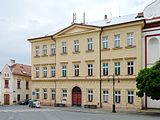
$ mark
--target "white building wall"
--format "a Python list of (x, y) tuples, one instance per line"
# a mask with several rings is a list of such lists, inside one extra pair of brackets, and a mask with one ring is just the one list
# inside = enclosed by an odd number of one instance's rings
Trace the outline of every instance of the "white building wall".
[[(143, 68), (145, 68), (145, 48), (146, 48), (145, 45), (145, 43), (147, 47), (146, 51), (147, 49), (147, 65), (146, 67), (150, 68), (151, 67), (155, 64), (156, 61), (160, 59), (160, 27), (155, 27), (157, 28), (153, 28), (145, 29), (143, 31), (143, 40), (142, 38), (143, 48), (142, 46), (143, 50), (143, 54), (142, 58), (143, 62)], [(148, 97), (147, 100), (147, 107), (150, 108), (160, 108), (160, 100), (156, 101), (158, 100), (152, 100), (152, 99)], [(145, 42), (146, 40), (146, 44)], [(145, 105), (145, 102), (144, 103)]]

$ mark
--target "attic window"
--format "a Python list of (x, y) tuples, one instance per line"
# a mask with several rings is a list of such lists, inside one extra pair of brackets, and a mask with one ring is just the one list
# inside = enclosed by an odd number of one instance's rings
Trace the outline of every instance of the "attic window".
[(140, 18), (144, 17), (143, 12), (140, 13), (139, 12), (135, 18)]

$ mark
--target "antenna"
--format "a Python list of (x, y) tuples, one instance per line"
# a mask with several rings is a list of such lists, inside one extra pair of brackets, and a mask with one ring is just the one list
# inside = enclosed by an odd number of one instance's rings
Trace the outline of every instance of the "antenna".
[(85, 24), (85, 12), (83, 12), (83, 24)]
[(73, 20), (72, 24), (76, 23), (76, 13), (73, 13)]

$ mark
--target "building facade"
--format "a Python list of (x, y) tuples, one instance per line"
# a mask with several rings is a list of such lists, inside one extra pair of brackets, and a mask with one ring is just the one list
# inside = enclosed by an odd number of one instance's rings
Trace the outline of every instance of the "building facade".
[[(143, 68), (151, 67), (156, 64), (154, 63), (159, 60), (160, 56), (160, 23), (160, 11), (158, 9), (160, 6), (160, 0), (156, 0), (156, 1), (147, 6), (144, 10), (144, 17), (146, 18), (146, 22), (145, 26), (143, 30), (143, 37), (142, 41), (143, 49), (143, 58), (142, 56), (143, 64)], [(160, 108), (160, 100), (153, 100), (148, 97), (149, 98), (144, 99), (144, 107), (153, 108)], [(148, 106), (145, 106), (145, 102), (146, 104)]]
[(20, 64), (14, 64), (10, 65), (6, 64), (2, 70), (1, 75), (0, 82), (1, 82), (0, 86), (1, 84), (1, 104), (4, 105), (9, 105), (16, 104), (25, 99), (29, 99), (31, 95), (30, 96), (31, 92), (30, 90), (31, 82), (31, 66)]
[[(113, 103), (113, 95), (115, 99), (116, 108), (131, 109), (140, 109), (142, 106), (142, 100), (136, 96), (136, 83), (135, 78), (139, 71), (142, 67), (142, 59), (141, 61), (142, 53), (142, 29), (144, 26), (144, 21), (143, 17), (138, 14), (136, 14), (110, 19), (111, 20), (105, 19), (94, 23), (82, 24), (78, 24), (76, 23), (52, 35), (48, 36), (30, 39), (29, 40), (32, 46), (32, 94), (32, 98), (40, 100), (42, 104), (47, 105), (53, 105), (65, 101), (67, 106), (82, 106), (87, 104), (96, 105), (99, 107), (111, 108)], [(116, 83), (113, 86), (113, 76)], [(115, 88), (113, 91), (113, 87)]]

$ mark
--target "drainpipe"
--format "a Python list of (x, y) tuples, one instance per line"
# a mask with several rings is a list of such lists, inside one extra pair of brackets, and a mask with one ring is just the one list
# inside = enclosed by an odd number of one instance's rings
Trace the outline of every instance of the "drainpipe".
[[(57, 83), (56, 82), (57, 82), (55, 78), (54, 82), (55, 81), (55, 106), (56, 104), (56, 100), (57, 96), (56, 98), (57, 94), (57, 89), (56, 91), (57, 87)], [(52, 34), (51, 38), (55, 43), (55, 50), (56, 48), (56, 41), (53, 37), (53, 36)], [(56, 67), (56, 53), (55, 55), (55, 69)], [(56, 77), (56, 72), (55, 75)]]
[(102, 94), (101, 96), (102, 92), (102, 85), (101, 72), (101, 43), (102, 35), (101, 37), (103, 29), (101, 28), (99, 36), (99, 61), (100, 59), (99, 66), (100, 67), (99, 70), (100, 77), (99, 75), (100, 81), (100, 108), (102, 108)]

